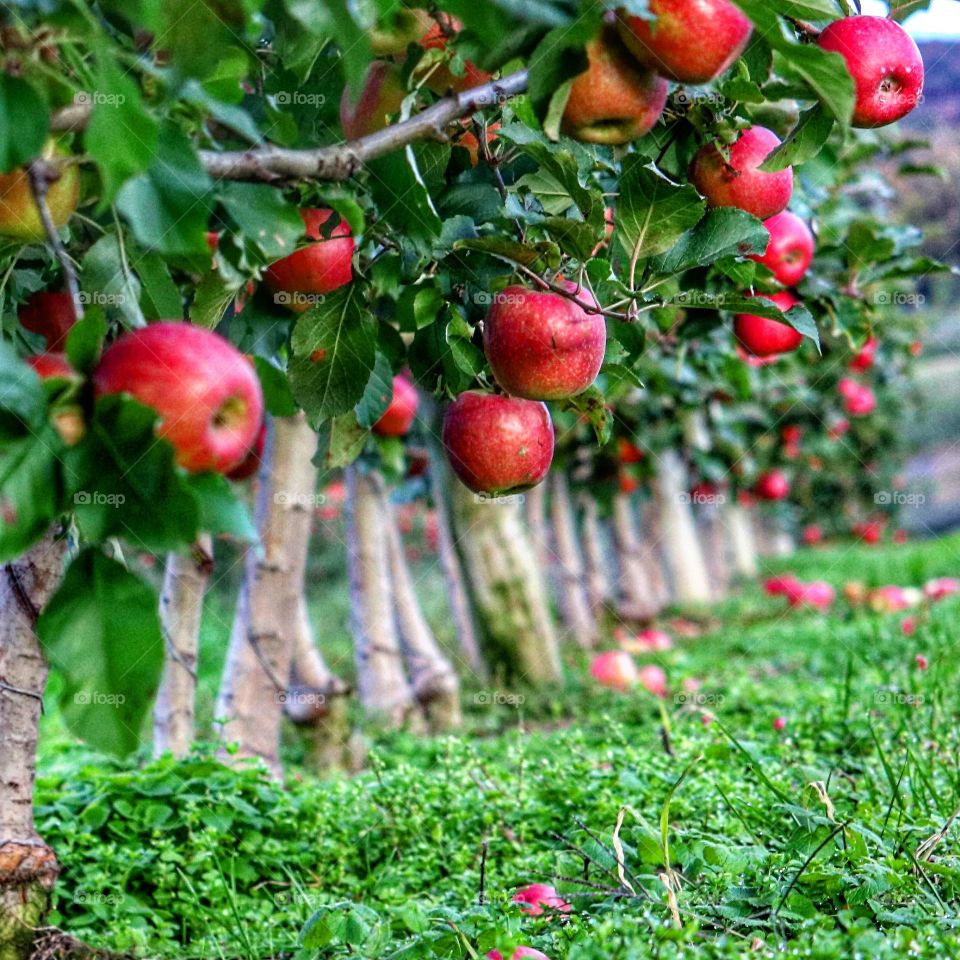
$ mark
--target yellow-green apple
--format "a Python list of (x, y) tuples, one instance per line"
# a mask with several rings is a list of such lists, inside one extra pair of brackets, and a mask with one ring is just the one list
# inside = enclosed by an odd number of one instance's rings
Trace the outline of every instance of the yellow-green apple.
[(263, 419), (263, 398), (259, 380), (249, 359), (224, 338), (207, 329), (180, 322), (160, 322), (124, 334), (106, 350), (92, 376), (97, 396), (125, 394), (154, 409), (160, 416), (157, 433), (173, 445), (178, 465), (191, 472), (213, 471), (226, 473), (239, 465), (255, 442)]
[[(785, 323), (756, 315), (748, 314), (740, 314), (735, 317), (734, 329), (738, 342), (749, 355), (762, 358), (773, 357), (796, 350), (801, 344), (803, 337), (797, 330)], [(762, 299), (772, 301), (784, 314), (801, 302), (794, 295), (786, 291), (762, 295)]]
[(418, 407), (419, 399), (416, 389), (410, 381), (403, 375), (398, 375), (393, 378), (393, 393), (388, 407), (372, 429), (375, 434), (385, 437), (397, 437), (407, 435), (415, 419)]
[(622, 650), (613, 650), (598, 654), (593, 658), (590, 668), (590, 674), (599, 684), (621, 692), (627, 692), (639, 682), (639, 672), (635, 662), (630, 654)]
[(698, 84), (709, 82), (727, 70), (746, 48), (752, 32), (752, 23), (735, 4), (726, 0), (648, 0), (650, 19), (630, 14), (625, 8), (617, 12), (618, 27), (624, 41), (638, 60), (664, 77), (680, 82)]
[(842, 55), (855, 82), (856, 99), (852, 122), (855, 127), (870, 128), (882, 127), (895, 122), (911, 112), (921, 101), (924, 82), (924, 65), (918, 45), (897, 22), (889, 18), (872, 16), (852, 16), (835, 21), (825, 28), (817, 41), (821, 48)]
[(267, 285), (275, 293), (277, 301), (297, 312), (304, 312), (312, 306), (316, 297), (325, 295), (351, 282), (353, 278), (352, 260), (355, 244), (349, 225), (342, 219), (331, 230), (326, 226), (334, 213), (330, 208), (299, 210), (310, 242), (269, 267), (264, 278)]
[(64, 349), (69, 332), (76, 321), (76, 314), (73, 299), (70, 293), (46, 291), (39, 291), (32, 294), (20, 308), (18, 314), (20, 324), (27, 330), (45, 337), (47, 351), (58, 352)]
[[(28, 242), (43, 240), (46, 235), (38, 207), (34, 199), (27, 171), (21, 168), (0, 175), (0, 235), (5, 235)], [(52, 221), (58, 229), (66, 224), (76, 209), (79, 196), (79, 173), (75, 164), (65, 163), (60, 166), (60, 177), (50, 184), (46, 198)], [(43, 160), (54, 161), (64, 155), (52, 140), (46, 144), (42, 156)]]
[(554, 450), (554, 431), (549, 412), (543, 403), (477, 391), (468, 391), (459, 395), (446, 411), (443, 424), (442, 441), (453, 472), (473, 492), (497, 496), (521, 492), (542, 482), (549, 470)]
[(370, 64), (359, 96), (355, 98), (349, 87), (344, 88), (340, 108), (341, 126), (346, 140), (354, 140), (386, 128), (392, 117), (399, 113), (403, 101), (407, 94), (403, 81), (401, 68), (395, 63), (379, 60)]
[(768, 501), (778, 501), (788, 498), (790, 491), (790, 483), (786, 475), (780, 469), (774, 469), (763, 473), (759, 476), (753, 491), (758, 498)]
[(640, 65), (620, 41), (614, 27), (607, 26), (587, 45), (588, 69), (573, 80), (562, 122), (564, 132), (581, 141), (609, 145), (624, 144), (643, 136), (653, 128), (662, 115), (669, 89), (667, 81)]
[(799, 283), (808, 271), (814, 257), (814, 238), (809, 226), (802, 218), (787, 210), (766, 220), (764, 225), (770, 236), (770, 242), (763, 256), (753, 256), (752, 259), (769, 268), (777, 280), (785, 286), (792, 287)]
[[(510, 395), (536, 400), (560, 400), (581, 393), (593, 383), (603, 362), (606, 343), (605, 317), (598, 313), (590, 313), (567, 297), (551, 291), (538, 291), (512, 285), (496, 295), (484, 322), (483, 336), (485, 352), (496, 380)], [(592, 296), (571, 282), (563, 281), (561, 286), (584, 302), (596, 306)]]
[(763, 220), (774, 216), (786, 208), (792, 196), (794, 179), (792, 166), (777, 172), (763, 172), (758, 169), (781, 142), (774, 132), (764, 127), (754, 126), (742, 132), (735, 143), (728, 148), (729, 156), (725, 157), (715, 143), (706, 144), (696, 154), (690, 168), (690, 179), (707, 201), (710, 207), (737, 207)]

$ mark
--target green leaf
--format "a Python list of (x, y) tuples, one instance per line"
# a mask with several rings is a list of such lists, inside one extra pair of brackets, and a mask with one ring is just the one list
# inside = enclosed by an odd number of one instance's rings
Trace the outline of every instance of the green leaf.
[(827, 141), (836, 122), (834, 117), (823, 108), (822, 104), (818, 104), (809, 110), (803, 113), (798, 124), (785, 140), (765, 161), (758, 169), (765, 172), (778, 172), (792, 165), (800, 165), (817, 156)]
[(132, 540), (137, 548), (156, 551), (174, 550), (194, 542), (200, 527), (197, 500), (174, 465), (173, 447), (155, 436), (156, 412), (125, 396), (108, 396), (99, 400), (83, 440), (63, 454), (64, 478), (69, 502), (85, 540), (101, 542), (113, 535)]
[(576, 411), (587, 418), (594, 430), (598, 444), (602, 446), (609, 442), (612, 435), (613, 423), (613, 414), (607, 408), (605, 396), (595, 387), (590, 387), (586, 391), (563, 402), (562, 409)]
[(734, 208), (718, 208), (709, 211), (696, 227), (684, 234), (667, 253), (650, 261), (651, 272), (663, 275), (678, 274), (695, 267), (707, 266), (724, 257), (757, 254), (761, 255), (766, 251), (770, 235), (760, 220), (744, 211)]
[(0, 438), (9, 435), (19, 436), (27, 429), (36, 429), (45, 417), (47, 402), (41, 382), (34, 371), (23, 361), (7, 343), (0, 341)]
[(257, 543), (258, 533), (247, 506), (237, 498), (231, 485), (223, 475), (206, 472), (187, 476), (186, 483), (196, 497), (199, 507), (199, 528), (215, 535), (223, 535), (247, 543)]
[(689, 229), (699, 222), (705, 210), (706, 202), (700, 198), (695, 188), (688, 184), (681, 186), (674, 184), (649, 166), (645, 157), (632, 155), (625, 158), (620, 185), (620, 197), (618, 202), (614, 240), (626, 260), (639, 260), (665, 252)]
[(528, 94), (538, 117), (545, 118), (551, 102), (560, 88), (587, 69), (588, 63), (584, 47), (593, 38), (600, 26), (600, 11), (596, 8), (570, 24), (550, 31), (546, 34), (530, 56)]
[(370, 176), (369, 185), (382, 220), (390, 223), (393, 229), (399, 231), (426, 253), (441, 234), (442, 223), (421, 175), (414, 153), (409, 147), (375, 160), (368, 165)]
[(212, 209), (212, 182), (200, 164), (195, 149), (183, 133), (171, 123), (161, 129), (156, 155), (148, 169), (125, 183), (118, 193), (117, 205), (142, 246), (165, 255), (209, 256), (205, 235)]
[(108, 233), (95, 242), (87, 251), (82, 260), (80, 277), (81, 299), (83, 303), (101, 307), (110, 315), (119, 316), (127, 327), (139, 327), (146, 324), (140, 308), (140, 281), (132, 272), (123, 254), (118, 233)]
[(281, 417), (295, 416), (299, 408), (296, 403), (291, 392), (289, 383), (285, 372), (266, 359), (258, 356), (254, 361), (264, 395), (266, 409), (272, 416)]
[(485, 236), (472, 240), (462, 240), (454, 244), (454, 249), (465, 249), (485, 253), (512, 264), (519, 263), (538, 273), (559, 269), (561, 262), (560, 250), (554, 243), (547, 241), (532, 243), (523, 243), (504, 236)]
[(39, 618), (37, 632), (49, 663), (65, 678), (59, 704), (63, 718), (73, 733), (100, 749), (120, 755), (132, 752), (141, 745), (140, 733), (159, 684), (163, 663), (163, 641), (158, 611), (158, 595), (150, 586), (96, 548), (88, 547), (71, 562), (60, 586)]
[(77, 321), (68, 334), (66, 350), (69, 361), (76, 370), (83, 372), (91, 372), (99, 360), (103, 342), (107, 332), (107, 324), (102, 314), (96, 311), (87, 311), (83, 318)]
[(375, 365), (363, 395), (355, 409), (359, 426), (369, 430), (380, 418), (389, 406), (393, 395), (393, 373), (389, 359), (382, 353), (377, 350)]
[(363, 395), (376, 361), (377, 320), (367, 306), (361, 284), (352, 283), (330, 295), (299, 318), (292, 334), (293, 357), (290, 362), (289, 375), (293, 396), (306, 412), (312, 423), (317, 426), (329, 418), (346, 413), (358, 403)]
[(29, 82), (6, 73), (0, 73), (0, 173), (7, 173), (31, 160), (41, 152), (49, 129), (49, 111), (42, 97)]
[(271, 186), (237, 183), (227, 183), (220, 188), (220, 200), (231, 220), (237, 225), (244, 236), (256, 244), (266, 263), (293, 253), (304, 232), (304, 225), (296, 206), (286, 201), (282, 192)]
[(57, 451), (62, 445), (59, 438), (50, 427), (44, 424), (36, 435), (32, 434), (12, 443), (0, 444), (0, 563), (7, 563), (21, 555), (42, 536), (60, 512), (61, 481), (58, 468)]
[(318, 451), (314, 461), (320, 470), (330, 471), (343, 468), (354, 462), (360, 455), (370, 435), (369, 431), (359, 424), (355, 410), (346, 414), (326, 421), (319, 430)]
[(140, 306), (145, 317), (149, 320), (178, 319), (183, 315), (183, 303), (180, 291), (171, 277), (169, 268), (161, 256), (155, 253), (142, 254), (136, 259), (135, 268), (141, 283)]

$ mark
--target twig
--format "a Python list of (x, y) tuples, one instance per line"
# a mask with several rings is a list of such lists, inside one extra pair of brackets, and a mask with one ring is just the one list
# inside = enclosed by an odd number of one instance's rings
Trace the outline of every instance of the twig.
[(15, 687), (0, 681), (0, 691), (2, 691), (19, 695), (34, 699), (43, 704), (43, 699), (41, 695), (35, 692)]
[(73, 301), (75, 314), (78, 321), (84, 317), (84, 311), (74, 265), (61, 240), (47, 204), (47, 196), (50, 184), (56, 181), (61, 176), (60, 167), (43, 159), (37, 158), (26, 167), (31, 190), (49, 243), (62, 269), (66, 285)]
[(489, 839), (484, 839), (482, 843), (481, 852), (481, 858), (479, 884), (478, 905), (483, 906), (485, 902), (486, 867), (489, 848)]
[(40, 615), (40, 611), (33, 602), (21, 578), (19, 571), (13, 563), (7, 564), (5, 568), (8, 580), (21, 610), (30, 623), (31, 627), (35, 628)]
[(579, 307), (586, 313), (592, 315), (597, 315), (625, 321), (630, 319), (626, 314), (604, 309), (596, 303), (590, 303), (579, 298), (576, 292), (572, 292), (561, 285), (547, 280), (525, 266), (519, 263), (515, 265), (518, 272), (522, 274), (542, 288), (558, 294), (569, 300)]
[(822, 31), (812, 24), (806, 21), (796, 18), (787, 16), (786, 18), (803, 38), (811, 42), (816, 41), (820, 36)]

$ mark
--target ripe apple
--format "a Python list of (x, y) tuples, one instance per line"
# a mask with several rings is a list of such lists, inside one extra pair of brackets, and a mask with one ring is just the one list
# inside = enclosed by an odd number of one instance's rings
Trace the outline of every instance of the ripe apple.
[(71, 379), (77, 377), (76, 371), (71, 367), (65, 354), (58, 352), (46, 352), (41, 354), (27, 357), (26, 361), (34, 370), (42, 380), (57, 378)]
[(840, 54), (845, 60), (855, 83), (856, 99), (852, 122), (855, 127), (870, 128), (882, 127), (895, 122), (911, 112), (920, 103), (924, 81), (924, 65), (918, 45), (898, 23), (885, 17), (865, 16), (852, 16), (835, 21), (825, 28), (817, 41), (822, 49)]
[(824, 612), (832, 605), (835, 599), (835, 590), (831, 585), (823, 581), (816, 581), (804, 585), (799, 602)]
[(802, 531), (801, 538), (805, 545), (812, 546), (819, 545), (823, 540), (823, 530), (818, 524), (812, 524), (805, 527)]
[(742, 132), (737, 140), (729, 149), (729, 160), (725, 157), (715, 143), (711, 142), (702, 147), (695, 156), (690, 168), (690, 180), (707, 200), (710, 207), (737, 207), (765, 221), (784, 210), (790, 202), (793, 190), (793, 167), (774, 173), (763, 172), (758, 169), (782, 141), (768, 128), (754, 126)]
[(639, 480), (631, 473), (627, 470), (622, 468), (618, 472), (618, 487), (621, 493), (628, 495), (635, 493), (639, 488), (640, 484)]
[(849, 364), (850, 369), (857, 372), (864, 372), (870, 369), (874, 363), (879, 345), (879, 341), (875, 337), (870, 337), (863, 345)]
[(867, 416), (875, 411), (877, 404), (875, 394), (870, 387), (849, 378), (842, 378), (838, 388), (843, 399), (845, 412), (850, 416)]
[[(477, 136), (471, 129), (466, 128), (455, 141), (456, 145), (468, 151), (471, 161), (471, 166), (476, 167), (480, 159), (480, 144)], [(489, 148), (497, 139), (497, 135), (496, 131), (500, 129), (501, 123), (492, 123), (486, 129), (486, 141)]]
[(47, 351), (58, 352), (64, 349), (69, 332), (76, 321), (76, 313), (72, 297), (69, 293), (46, 291), (39, 291), (32, 294), (19, 310), (19, 321), (26, 330), (43, 336), (46, 340)]
[(647, 19), (630, 15), (624, 8), (618, 11), (618, 24), (623, 40), (640, 61), (664, 77), (683, 83), (700, 84), (708, 82), (725, 72), (744, 51), (752, 33), (752, 22), (730, 0), (649, 0), (648, 9), (657, 19)]
[[(483, 334), (485, 352), (497, 382), (511, 395), (536, 400), (555, 400), (568, 398), (584, 391), (594, 382), (602, 364), (606, 346), (606, 327), (603, 315), (589, 313), (568, 298), (550, 291), (537, 291), (512, 285), (496, 295), (486, 317)], [(585, 302), (593, 302), (590, 294), (582, 289), (577, 297)], [(561, 285), (573, 294), (577, 292), (576, 284), (564, 281)]]
[(390, 122), (390, 118), (398, 113), (407, 94), (403, 81), (401, 68), (397, 64), (380, 60), (369, 65), (360, 94), (355, 101), (349, 87), (344, 89), (340, 106), (341, 126), (346, 140), (355, 140), (386, 128)]
[(642, 462), (645, 458), (645, 451), (626, 438), (620, 437), (617, 441), (617, 453), (618, 459), (621, 464), (634, 464)]
[[(536, 949), (524, 946), (516, 947), (516, 949), (512, 955), (511, 960), (524, 960), (525, 957), (529, 960), (550, 960), (547, 956)], [(487, 960), (503, 960), (501, 952), (497, 950), (492, 950), (486, 954)]]
[[(442, 96), (452, 91), (457, 93), (483, 85), (492, 79), (492, 74), (478, 68), (472, 61), (466, 60), (463, 64), (463, 76), (457, 76), (447, 64), (432, 65), (425, 84), (434, 92)], [(424, 50), (435, 50), (446, 51), (449, 41), (462, 30), (462, 24), (460, 20), (446, 13), (438, 12), (430, 29), (419, 41)]]
[(589, 68), (574, 80), (562, 120), (563, 131), (573, 138), (587, 142), (608, 145), (624, 144), (642, 137), (654, 127), (662, 115), (669, 89), (668, 81), (641, 66), (620, 41), (614, 27), (606, 26), (586, 47)]
[(773, 721), (773, 727), (776, 732), (782, 732), (786, 728), (787, 724), (787, 718), (783, 716), (777, 716)]
[(926, 582), (923, 589), (923, 593), (926, 598), (934, 602), (938, 602), (948, 597), (960, 592), (960, 580), (953, 578), (935, 578)]
[(650, 693), (662, 699), (667, 698), (667, 680), (665, 672), (661, 667), (652, 664), (648, 664), (643, 666), (639, 669), (638, 676), (639, 683)]
[(602, 685), (620, 692), (626, 692), (638, 683), (640, 678), (636, 664), (631, 655), (622, 650), (602, 652), (593, 658), (590, 668), (590, 675)]
[(782, 470), (774, 469), (761, 474), (754, 488), (754, 492), (758, 498), (768, 501), (781, 501), (790, 495), (790, 482)]
[[(762, 357), (771, 357), (794, 351), (800, 346), (804, 336), (792, 327), (779, 321), (749, 314), (740, 314), (735, 317), (734, 329), (736, 337), (743, 349), (753, 356)], [(784, 314), (801, 302), (792, 294), (785, 291), (779, 293), (762, 295), (762, 298), (773, 302)]]
[(264, 278), (268, 287), (278, 295), (277, 299), (296, 312), (304, 312), (312, 306), (312, 298), (327, 294), (351, 282), (353, 278), (352, 258), (356, 246), (349, 225), (342, 219), (331, 231), (322, 229), (334, 214), (333, 210), (325, 208), (299, 210), (306, 228), (306, 236), (312, 241), (268, 267)]
[(466, 486), (478, 494), (503, 495), (521, 492), (542, 482), (549, 470), (554, 453), (554, 431), (549, 412), (543, 403), (476, 391), (465, 391), (449, 406), (443, 420), (442, 441), (453, 471)]
[(624, 633), (618, 641), (622, 649), (631, 654), (641, 654), (653, 652), (663, 652), (672, 649), (673, 645), (671, 637), (664, 632), (655, 628), (646, 628), (632, 637)]
[(379, 436), (388, 437), (397, 437), (407, 435), (416, 417), (419, 401), (416, 389), (406, 377), (399, 375), (393, 378), (393, 394), (389, 405), (379, 420), (374, 424), (372, 431)]
[(248, 451), (246, 457), (226, 475), (228, 479), (234, 482), (242, 482), (256, 475), (261, 468), (267, 435), (267, 426), (265, 420), (261, 426), (253, 445)]
[(520, 909), (525, 913), (531, 916), (540, 916), (546, 913), (569, 913), (572, 909), (571, 904), (564, 900), (552, 885), (536, 883), (520, 888), (513, 897), (513, 902), (521, 905)]
[[(0, 234), (28, 242), (44, 240), (46, 233), (31, 188), (27, 172), (22, 168), (0, 175)], [(46, 201), (55, 227), (59, 229), (66, 224), (76, 209), (79, 197), (79, 174), (77, 166), (73, 163), (61, 166), (61, 176), (49, 186)], [(64, 154), (52, 140), (47, 142), (41, 158), (51, 161)]]
[(250, 361), (224, 338), (206, 329), (179, 322), (160, 322), (122, 335), (105, 352), (92, 377), (97, 396), (125, 393), (157, 411), (161, 418), (156, 431), (174, 446), (177, 464), (191, 472), (212, 471), (226, 473), (241, 462), (255, 442), (263, 419), (263, 399), (259, 380)]
[(806, 274), (812, 262), (814, 254), (814, 238), (811, 230), (805, 221), (790, 211), (784, 211), (765, 221), (764, 225), (770, 235), (770, 242), (764, 255), (750, 258), (770, 269), (778, 281), (785, 286), (792, 287), (799, 283)]

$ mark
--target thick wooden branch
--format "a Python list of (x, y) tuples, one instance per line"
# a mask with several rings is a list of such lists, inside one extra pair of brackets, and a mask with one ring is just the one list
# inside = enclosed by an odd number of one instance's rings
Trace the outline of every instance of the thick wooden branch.
[[(501, 79), (443, 98), (425, 110), (402, 122), (354, 141), (312, 149), (289, 149), (270, 145), (235, 152), (199, 151), (201, 163), (210, 175), (216, 179), (278, 184), (300, 181), (344, 181), (359, 172), (366, 163), (418, 141), (428, 139), (447, 140), (449, 126), (469, 114), (501, 104), (525, 91), (528, 83), (528, 71), (520, 70)], [(53, 115), (50, 125), (55, 132), (79, 131), (85, 127), (91, 110), (89, 103), (79, 103), (62, 109)]]

